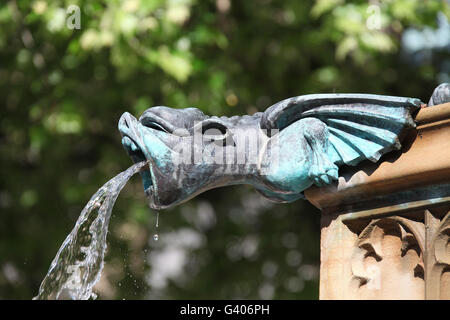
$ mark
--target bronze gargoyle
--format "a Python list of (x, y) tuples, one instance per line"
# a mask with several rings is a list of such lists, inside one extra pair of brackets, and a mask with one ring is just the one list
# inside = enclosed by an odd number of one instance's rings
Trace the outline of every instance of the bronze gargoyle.
[[(265, 111), (250, 115), (227, 117), (208, 116), (196, 108), (177, 109), (161, 106), (149, 108), (137, 119), (127, 112), (120, 117), (119, 124), (123, 145), (134, 162), (149, 160), (148, 170), (141, 171), (144, 187), (151, 207), (155, 209), (167, 208), (185, 201), (208, 189), (234, 184), (251, 184), (267, 198), (280, 202), (291, 202), (303, 197), (303, 191), (312, 185), (323, 186), (331, 183), (338, 178), (339, 167), (346, 165), (354, 166), (366, 159), (375, 162), (384, 154), (401, 148), (401, 141), (409, 129), (415, 128), (414, 116), (423, 104), (420, 99), (366, 94), (315, 94), (290, 98), (274, 104)], [(431, 105), (448, 101), (450, 84), (443, 84), (436, 89), (429, 103)]]

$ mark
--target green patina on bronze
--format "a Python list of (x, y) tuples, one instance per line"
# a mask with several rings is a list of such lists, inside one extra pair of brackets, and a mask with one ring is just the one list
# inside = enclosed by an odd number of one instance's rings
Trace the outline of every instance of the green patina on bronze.
[[(415, 128), (414, 117), (422, 103), (419, 99), (365, 94), (316, 94), (290, 98), (274, 104), (265, 111), (250, 116), (218, 117), (205, 115), (197, 108), (176, 109), (160, 106), (147, 109), (138, 120), (129, 113), (124, 113), (119, 121), (119, 129), (122, 135), (122, 143), (134, 162), (149, 160), (149, 169), (141, 173), (151, 207), (156, 209), (167, 208), (187, 200), (208, 189), (235, 184), (250, 184), (269, 199), (280, 202), (291, 202), (303, 197), (303, 191), (313, 185), (321, 186), (329, 184), (338, 178), (339, 167), (346, 165), (354, 166), (364, 160), (377, 161), (384, 154), (401, 148), (401, 141), (408, 130)], [(448, 83), (438, 87), (433, 95), (439, 102), (448, 100)], [(245, 138), (256, 139), (258, 147), (256, 151), (237, 147)]]

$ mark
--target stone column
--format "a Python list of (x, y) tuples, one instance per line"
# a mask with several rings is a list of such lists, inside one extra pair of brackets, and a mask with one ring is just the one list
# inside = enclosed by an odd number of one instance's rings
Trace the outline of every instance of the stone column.
[(313, 187), (305, 191), (306, 198), (321, 210), (321, 244), (320, 299), (450, 299), (450, 103), (421, 109), (416, 118), (417, 131), (404, 139), (402, 152), (388, 154), (376, 164), (366, 162), (354, 167), (346, 167), (340, 174), (339, 181), (331, 186), (320, 188)]

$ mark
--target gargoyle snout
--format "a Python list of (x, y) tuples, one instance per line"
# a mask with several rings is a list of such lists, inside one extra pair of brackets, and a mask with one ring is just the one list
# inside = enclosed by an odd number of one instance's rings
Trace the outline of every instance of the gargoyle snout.
[(119, 120), (118, 127), (120, 132), (122, 136), (127, 136), (132, 139), (135, 140), (135, 139), (139, 139), (140, 135), (138, 131), (138, 125), (139, 123), (137, 119), (132, 115), (128, 112), (124, 112), (126, 113), (123, 113)]
[(137, 123), (137, 119), (128, 112), (124, 112), (126, 113), (123, 113), (119, 120), (119, 129), (123, 128), (127, 128), (130, 129), (134, 127), (135, 123), (136, 121)]

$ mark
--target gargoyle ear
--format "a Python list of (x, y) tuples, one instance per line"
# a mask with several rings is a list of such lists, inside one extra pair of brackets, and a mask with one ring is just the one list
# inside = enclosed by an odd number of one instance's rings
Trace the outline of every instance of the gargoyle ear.
[(234, 140), (233, 140), (231, 132), (225, 124), (221, 121), (217, 119), (208, 119), (194, 125), (192, 129), (194, 133), (201, 133), (207, 140), (214, 141), (219, 144), (224, 146), (230, 144), (234, 144)]

